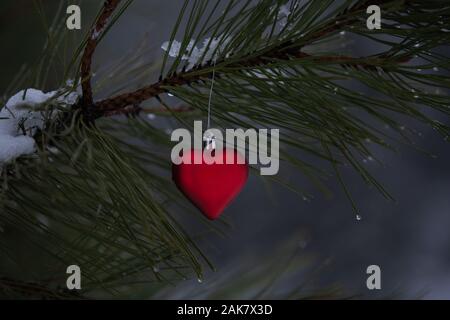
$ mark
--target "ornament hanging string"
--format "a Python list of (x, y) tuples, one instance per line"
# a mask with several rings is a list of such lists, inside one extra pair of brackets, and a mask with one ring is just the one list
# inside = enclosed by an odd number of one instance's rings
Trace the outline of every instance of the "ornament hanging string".
[(215, 74), (216, 58), (214, 58), (213, 61), (213, 67), (212, 74), (211, 85), (209, 95), (208, 103), (207, 120), (207, 129), (211, 128), (210, 127), (211, 119), (211, 102), (214, 84), (215, 78)]
[[(207, 114), (207, 129), (210, 129), (211, 121), (211, 103), (214, 84), (215, 78), (215, 74), (216, 58), (214, 58), (213, 61), (213, 68), (212, 72), (211, 85), (209, 93), (208, 103)], [(204, 139), (206, 142), (206, 148), (207, 150), (212, 149), (210, 148), (215, 149), (216, 145), (215, 144), (215, 137), (209, 133), (205, 134)]]

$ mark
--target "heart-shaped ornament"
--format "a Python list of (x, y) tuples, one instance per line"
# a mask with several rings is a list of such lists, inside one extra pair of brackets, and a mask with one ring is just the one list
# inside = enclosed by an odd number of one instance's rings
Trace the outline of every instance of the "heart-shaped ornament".
[[(212, 220), (217, 219), (226, 207), (238, 194), (244, 186), (248, 176), (248, 166), (244, 158), (240, 153), (233, 149), (226, 148), (222, 150), (215, 150), (214, 159), (223, 159), (222, 163), (213, 163), (213, 158), (210, 153), (199, 150), (193, 149), (183, 153), (182, 158), (182, 163), (178, 165), (174, 164), (172, 168), (173, 180), (182, 193), (208, 218)], [(195, 164), (194, 161), (195, 156), (202, 160), (200, 164)], [(226, 164), (227, 157), (234, 160), (232, 164)]]

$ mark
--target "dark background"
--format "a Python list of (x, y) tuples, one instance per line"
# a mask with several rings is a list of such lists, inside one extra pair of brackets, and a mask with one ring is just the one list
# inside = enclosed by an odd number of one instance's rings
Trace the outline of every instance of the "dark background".
[[(267, 263), (267, 256), (276, 253), (281, 245), (298, 237), (303, 254), (313, 254), (320, 261), (331, 258), (330, 267), (318, 276), (324, 280), (338, 283), (350, 292), (357, 292), (369, 297), (388, 296), (396, 292), (402, 297), (416, 297), (450, 299), (450, 171), (449, 166), (450, 154), (448, 144), (431, 129), (417, 127), (421, 133), (415, 137), (416, 144), (437, 155), (435, 159), (407, 147), (399, 146), (399, 153), (379, 151), (377, 155), (384, 163), (384, 167), (372, 162), (365, 163), (396, 199), (396, 203), (388, 202), (376, 192), (367, 187), (350, 170), (344, 171), (344, 177), (361, 211), (362, 220), (358, 221), (340, 187), (331, 180), (330, 185), (335, 194), (330, 200), (318, 192), (300, 176), (290, 173), (288, 168), (281, 163), (280, 175), (291, 176), (291, 181), (309, 189), (316, 196), (310, 201), (306, 201), (282, 187), (273, 185), (269, 192), (259, 176), (252, 176), (241, 194), (225, 213), (227, 220), (233, 224), (226, 237), (210, 236), (203, 244), (218, 270), (214, 275), (208, 274), (203, 282), (188, 281), (180, 287), (169, 289), (166, 293), (166, 297), (189, 297), (190, 290), (207, 286), (210, 277), (222, 277), (245, 262), (249, 272), (256, 266)], [(94, 67), (113, 62), (146, 38), (151, 52), (149, 59), (162, 54), (159, 45), (168, 38), (178, 12), (179, 1), (152, 1), (136, 0), (101, 45), (96, 53)], [(0, 36), (2, 43), (0, 54), (0, 93), (3, 93), (9, 82), (23, 63), (32, 63), (40, 52), (44, 39), (44, 34), (30, 0), (0, 1)], [(373, 292), (366, 289), (366, 267), (372, 264), (380, 265), (382, 272), (382, 292)], [(86, 1), (82, 3), (84, 32), (100, 1)], [(336, 48), (336, 53), (343, 49), (358, 55), (359, 40), (352, 41), (351, 37), (345, 48)], [(44, 1), (50, 17), (57, 1)]]

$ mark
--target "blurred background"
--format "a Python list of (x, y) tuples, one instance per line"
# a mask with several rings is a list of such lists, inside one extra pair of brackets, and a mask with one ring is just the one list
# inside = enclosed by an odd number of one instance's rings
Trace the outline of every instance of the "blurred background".
[[(434, 158), (407, 147), (398, 146), (398, 153), (381, 150), (378, 155), (384, 166), (369, 161), (365, 163), (396, 199), (395, 203), (389, 202), (368, 187), (349, 169), (343, 172), (344, 178), (360, 209), (362, 219), (358, 221), (340, 186), (331, 180), (332, 197), (324, 196), (298, 174), (281, 165), (279, 174), (308, 190), (315, 197), (306, 201), (281, 186), (272, 183), (268, 188), (260, 176), (252, 175), (243, 191), (223, 215), (233, 227), (225, 229), (225, 236), (208, 235), (199, 243), (218, 270), (207, 273), (202, 282), (190, 280), (175, 287), (170, 287), (159, 293), (159, 297), (170, 298), (206, 297), (205, 288), (210, 293), (220, 289), (222, 279), (254, 272), (277, 256), (284, 255), (287, 246), (296, 255), (312, 259), (327, 267), (313, 275), (309, 271), (297, 274), (286, 286), (298, 285), (313, 276), (318, 287), (334, 283), (350, 295), (357, 294), (366, 298), (388, 297), (393, 295), (407, 298), (450, 299), (450, 167), (450, 151), (447, 143), (431, 129), (417, 127), (418, 133), (415, 139), (418, 146), (438, 156)], [(144, 42), (148, 52), (147, 60), (162, 56), (161, 44), (168, 39), (179, 10), (179, 1), (136, 0), (99, 46), (94, 59), (94, 71), (117, 61), (126, 53), (132, 51)], [(31, 0), (2, 0), (0, 4), (0, 38), (2, 42), (0, 53), (0, 95), (4, 93), (10, 82), (23, 64), (32, 65), (39, 55), (47, 36)], [(369, 291), (366, 287), (366, 268), (373, 264), (379, 265), (382, 273), (382, 290)], [(81, 2), (83, 27), (82, 32), (86, 32), (102, 0)], [(344, 35), (342, 41), (346, 45), (333, 50), (338, 54), (340, 49), (358, 56), (361, 45), (350, 35)], [(47, 0), (41, 2), (50, 19), (59, 1)], [(107, 90), (98, 90), (97, 97), (108, 95)], [(239, 291), (228, 295), (239, 299)], [(158, 117), (150, 121), (166, 123)], [(151, 74), (147, 82), (153, 81), (156, 74)], [(187, 228), (202, 229), (194, 225)]]

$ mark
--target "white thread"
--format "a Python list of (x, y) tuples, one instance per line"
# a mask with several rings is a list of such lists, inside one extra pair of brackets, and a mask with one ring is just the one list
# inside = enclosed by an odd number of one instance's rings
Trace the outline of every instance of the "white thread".
[[(214, 85), (215, 77), (215, 73), (216, 59), (214, 59), (213, 62), (213, 68), (211, 81), (211, 85), (210, 89), (208, 102), (207, 119), (207, 129), (210, 129), (211, 119), (211, 106), (212, 94)], [(206, 150), (215, 149), (215, 137), (212, 135), (208, 135), (203, 136), (203, 140), (206, 141)]]
[(212, 75), (211, 85), (209, 95), (208, 105), (207, 118), (207, 129), (211, 128), (210, 127), (211, 117), (211, 102), (213, 89), (215, 77), (215, 73), (216, 59), (214, 58), (213, 68)]

